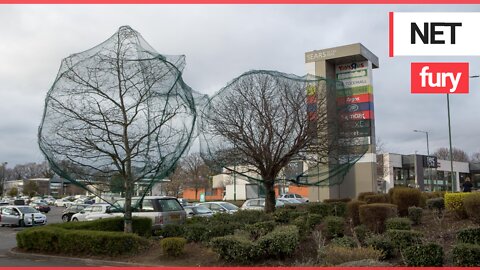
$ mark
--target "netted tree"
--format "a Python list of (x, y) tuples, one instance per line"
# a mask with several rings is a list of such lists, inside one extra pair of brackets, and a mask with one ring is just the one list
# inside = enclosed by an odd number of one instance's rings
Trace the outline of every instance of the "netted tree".
[(345, 132), (339, 118), (342, 112), (335, 107), (335, 103), (327, 102), (330, 97), (335, 101), (336, 96), (343, 88), (335, 83), (318, 77), (310, 76), (300, 77), (272, 71), (250, 71), (235, 79), (211, 98), (202, 111), (200, 128), (201, 148), (202, 158), (214, 167), (221, 165), (228, 171), (258, 182), (264, 187), (266, 195), (265, 211), (270, 212), (275, 211), (275, 199), (274, 184), (281, 180), (282, 171), (291, 161), (301, 161), (308, 164), (309, 169), (298, 173), (291, 181), (297, 184), (320, 185), (330, 185), (340, 183), (331, 179), (337, 177), (341, 178), (355, 161), (366, 151), (366, 147), (362, 148), (362, 153), (350, 155), (351, 139), (342, 139), (340, 135)]
[(58, 175), (100, 196), (112, 188), (119, 190), (125, 194), (124, 218), (125, 222), (125, 232), (132, 232), (132, 196), (140, 192), (141, 198), (133, 202), (139, 204), (155, 183), (168, 176), (173, 170), (180, 157), (187, 149), (193, 134), (196, 112), (191, 89), (182, 81), (182, 71), (185, 64), (185, 56), (167, 56), (159, 54), (143, 39), (139, 33), (127, 26), (123, 26), (109, 39), (97, 46), (84, 52), (72, 55), (63, 60), (58, 75), (46, 98), (44, 114), (39, 130), (39, 144), (51, 167)]

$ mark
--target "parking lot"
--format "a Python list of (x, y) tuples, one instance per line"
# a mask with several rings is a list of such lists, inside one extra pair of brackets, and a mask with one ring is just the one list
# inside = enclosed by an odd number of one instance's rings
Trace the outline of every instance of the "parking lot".
[[(0, 227), (0, 266), (67, 266), (85, 266), (92, 265), (87, 262), (77, 261), (72, 261), (67, 259), (49, 258), (48, 257), (42, 258), (30, 258), (14, 257), (9, 255), (9, 251), (16, 246), (16, 233), (26, 228), (12, 227), (6, 227)], [(58, 223), (62, 222), (61, 218), (62, 212), (66, 208), (60, 207), (51, 206), (51, 211), (46, 214), (47, 218), (47, 224)]]

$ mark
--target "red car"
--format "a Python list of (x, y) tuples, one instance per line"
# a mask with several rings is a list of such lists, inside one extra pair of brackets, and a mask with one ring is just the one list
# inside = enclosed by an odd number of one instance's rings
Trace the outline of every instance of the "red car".
[(48, 204), (41, 202), (33, 202), (29, 204), (31, 205), (30, 206), (41, 212), (46, 213), (48, 213), (50, 210), (50, 206), (49, 208)]

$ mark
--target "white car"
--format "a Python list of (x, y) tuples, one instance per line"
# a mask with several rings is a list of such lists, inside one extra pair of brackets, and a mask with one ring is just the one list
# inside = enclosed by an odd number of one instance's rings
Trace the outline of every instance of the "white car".
[(45, 225), (47, 222), (47, 217), (35, 209), (29, 206), (2, 206), (0, 209), (0, 226), (9, 225), (19, 226), (21, 227), (26, 226)]
[(212, 212), (217, 213), (225, 213), (232, 214), (238, 211), (240, 209), (235, 205), (227, 202), (223, 202), (219, 201), (221, 202), (211, 202), (199, 203), (195, 205), (198, 206), (203, 206), (211, 210)]
[(302, 203), (309, 202), (309, 199), (298, 194), (291, 193), (289, 194), (284, 194), (279, 197), (279, 198), (283, 198), (290, 199), (292, 198), (302, 202)]
[[(265, 206), (265, 200), (264, 198), (260, 198), (258, 199), (250, 199), (246, 201), (245, 202), (241, 207), (240, 209), (245, 210), (264, 210)], [(277, 198), (275, 207), (277, 208), (279, 207), (283, 207), (286, 205), (278, 199)]]
[(293, 198), (277, 198), (277, 200), (285, 204), (286, 205), (291, 205), (302, 204), (303, 202)]
[(54, 204), (55, 206), (60, 207), (64, 207), (66, 208), (72, 205), (74, 205), (72, 204), (74, 203), (69, 200), (65, 198), (61, 198), (63, 199), (57, 199)]
[(86, 221), (93, 220), (110, 217), (119, 216), (112, 213), (110, 213), (111, 205), (110, 205), (106, 203), (97, 203), (99, 204), (94, 204), (87, 207), (78, 213), (75, 214), (71, 217), (71, 221)]

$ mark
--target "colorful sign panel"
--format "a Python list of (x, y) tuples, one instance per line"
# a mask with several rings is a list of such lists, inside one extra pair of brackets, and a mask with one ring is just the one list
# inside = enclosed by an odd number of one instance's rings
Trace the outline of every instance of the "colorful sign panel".
[(337, 91), (337, 95), (336, 102), (340, 124), (342, 125), (342, 131), (340, 135), (348, 145), (354, 146), (367, 145), (371, 144), (371, 137), (372, 131), (371, 122), (374, 118), (373, 93), (373, 89), (371, 83), (371, 64), (367, 61), (361, 61), (336, 66), (336, 79), (342, 83), (344, 88)]

